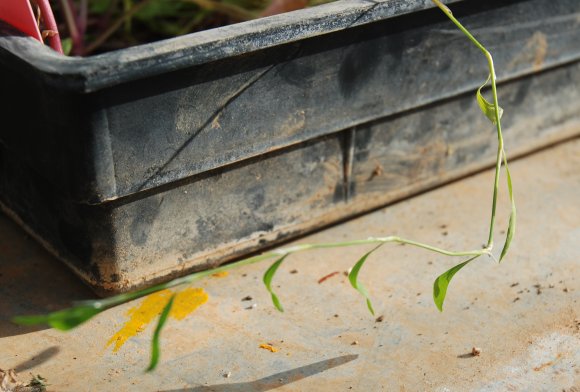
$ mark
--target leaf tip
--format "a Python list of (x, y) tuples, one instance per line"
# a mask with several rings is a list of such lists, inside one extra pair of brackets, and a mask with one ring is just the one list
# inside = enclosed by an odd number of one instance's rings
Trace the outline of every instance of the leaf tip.
[(370, 299), (367, 298), (367, 306), (372, 316), (376, 315), (375, 314), (375, 312), (371, 302)]

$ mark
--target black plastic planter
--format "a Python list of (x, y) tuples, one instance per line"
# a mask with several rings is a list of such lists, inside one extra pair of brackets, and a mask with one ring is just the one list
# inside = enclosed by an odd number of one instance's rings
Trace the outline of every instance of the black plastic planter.
[[(62, 57), (29, 38), (21, 37), (4, 24), (0, 36), (0, 200), (3, 208), (101, 294), (124, 291), (189, 271), (213, 266), (259, 248), (369, 210), (491, 165), (496, 153), (495, 132), (474, 103), (474, 90), (487, 76), (485, 59), (428, 0), (341, 1), (323, 6), (82, 59)], [(580, 133), (580, 29), (578, 0), (455, 1), (454, 12), (493, 53), (500, 82), (500, 100), (505, 110), (505, 138), (511, 157)]]

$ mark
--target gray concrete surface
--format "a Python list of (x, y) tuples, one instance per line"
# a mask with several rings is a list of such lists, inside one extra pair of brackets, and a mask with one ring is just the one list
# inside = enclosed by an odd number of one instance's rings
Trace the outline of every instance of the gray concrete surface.
[[(110, 310), (69, 334), (43, 328), (21, 328), (6, 321), (14, 315), (59, 309), (74, 300), (93, 296), (75, 277), (4, 217), (0, 217), (0, 369), (14, 368), (27, 380), (30, 372), (48, 378), (51, 391), (284, 391), (334, 390), (379, 391), (580, 391), (580, 138), (517, 160), (512, 165), (519, 214), (518, 231), (510, 253), (502, 265), (484, 258), (462, 270), (451, 284), (444, 312), (439, 314), (431, 300), (432, 279), (458, 261), (406, 246), (385, 246), (372, 255), (360, 276), (370, 291), (380, 323), (368, 313), (363, 299), (351, 288), (342, 272), (351, 267), (366, 249), (357, 248), (317, 251), (291, 256), (280, 269), (274, 283), (287, 312), (280, 314), (273, 308), (261, 281), (265, 263), (241, 268), (224, 277), (213, 277), (196, 284), (208, 294), (209, 300), (181, 321), (171, 320), (163, 334), (162, 360), (157, 371), (146, 375), (152, 322), (115, 352), (105, 344), (128, 321), (127, 311), (141, 305), (143, 300)], [(473, 249), (486, 242), (492, 171), (486, 171), (310, 236), (295, 243), (325, 242), (395, 234), (452, 249)], [(499, 208), (498, 235), (506, 225), (508, 213), (504, 190)], [(258, 347), (267, 342), (279, 350), (274, 352)], [(335, 271), (340, 272), (321, 283), (317, 280)], [(473, 346), (482, 349), (479, 356), (470, 355)]]

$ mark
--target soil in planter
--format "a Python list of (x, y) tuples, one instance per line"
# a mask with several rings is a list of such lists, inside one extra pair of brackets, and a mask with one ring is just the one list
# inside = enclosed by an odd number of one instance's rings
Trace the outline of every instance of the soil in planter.
[(62, 0), (51, 2), (61, 37), (65, 54), (85, 56), (118, 49), (227, 25), (313, 6), (328, 2), (333, 0)]

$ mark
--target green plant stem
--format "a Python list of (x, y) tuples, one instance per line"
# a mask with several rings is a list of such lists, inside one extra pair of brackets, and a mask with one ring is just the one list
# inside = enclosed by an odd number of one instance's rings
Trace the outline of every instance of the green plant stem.
[[(478, 103), (486, 116), (496, 125), (498, 141), (489, 235), (487, 243), (483, 249), (464, 251), (451, 251), (396, 236), (391, 236), (341, 242), (310, 244), (303, 244), (274, 250), (215, 268), (194, 273), (171, 281), (138, 291), (119, 295), (105, 299), (80, 302), (74, 307), (42, 316), (25, 316), (16, 318), (15, 322), (27, 325), (46, 323), (62, 330), (66, 330), (76, 327), (104, 310), (159, 291), (189, 284), (213, 274), (271, 259), (278, 259), (264, 275), (264, 282), (276, 307), (282, 311), (281, 305), (271, 286), (272, 279), (277, 269), (287, 256), (296, 253), (311, 250), (366, 245), (374, 244), (375, 248), (363, 256), (352, 269), (349, 278), (351, 285), (366, 298), (369, 310), (374, 313), (367, 291), (358, 280), (358, 274), (369, 255), (385, 243), (398, 243), (413, 246), (448, 256), (456, 257), (469, 256), (469, 259), (455, 266), (438, 277), (434, 283), (433, 295), (434, 301), (439, 310), (442, 310), (449, 283), (455, 274), (470, 262), (483, 255), (488, 255), (495, 259), (492, 253), (493, 245), (493, 234), (495, 222), (499, 184), (502, 162), (506, 169), (508, 191), (512, 209), (506, 240), (499, 261), (503, 258), (507, 252), (515, 231), (516, 212), (510, 173), (507, 164), (507, 157), (505, 152), (500, 120), (501, 112), (498, 101), (495, 70), (491, 54), (453, 16), (450, 10), (439, 0), (432, 0), (486, 57), (489, 68), (489, 78), (483, 86), (478, 89), (477, 94)], [(175, 294), (171, 298), (162, 312), (154, 336), (151, 364), (148, 370), (154, 369), (159, 359), (159, 339), (161, 331), (170, 311)], [(125, 18), (129, 18), (150, 0), (144, 0), (126, 13), (86, 50), (91, 51), (122, 25)], [(214, 10), (228, 14), (235, 6), (218, 3), (213, 0), (188, 0), (209, 11)], [(481, 96), (481, 89), (491, 80), (493, 105)], [(228, 12), (218, 9), (226, 5)]]
[(487, 59), (490, 76), (495, 112), (495, 122), (498, 140), (498, 148), (495, 168), (494, 185), (492, 200), (492, 207), (488, 240), (486, 244), (487, 248), (493, 248), (493, 235), (495, 224), (495, 219), (497, 204), (499, 184), (502, 161), (502, 154), (505, 162), (507, 160), (504, 150), (500, 118), (500, 114), (496, 84), (496, 77), (493, 59), (490, 53), (452, 14), (451, 10), (439, 0), (432, 0), (437, 6), (459, 29), (484, 55)]
[(159, 291), (172, 288), (183, 285), (190, 284), (200, 279), (217, 273), (231, 270), (239, 267), (248, 265), (290, 254), (311, 250), (375, 244), (390, 243), (390, 242), (410, 245), (439, 253), (444, 255), (456, 257), (467, 256), (477, 256), (486, 254), (490, 254), (491, 249), (487, 248), (468, 251), (449, 251), (418, 242), (401, 238), (396, 236), (388, 236), (390, 237), (372, 238), (342, 242), (328, 243), (302, 244), (287, 248), (281, 248), (232, 263), (226, 264), (212, 269), (201, 271), (164, 283), (148, 288), (134, 292), (122, 294), (101, 300), (77, 302), (78, 305), (88, 305), (98, 309), (104, 310), (153, 293)]

